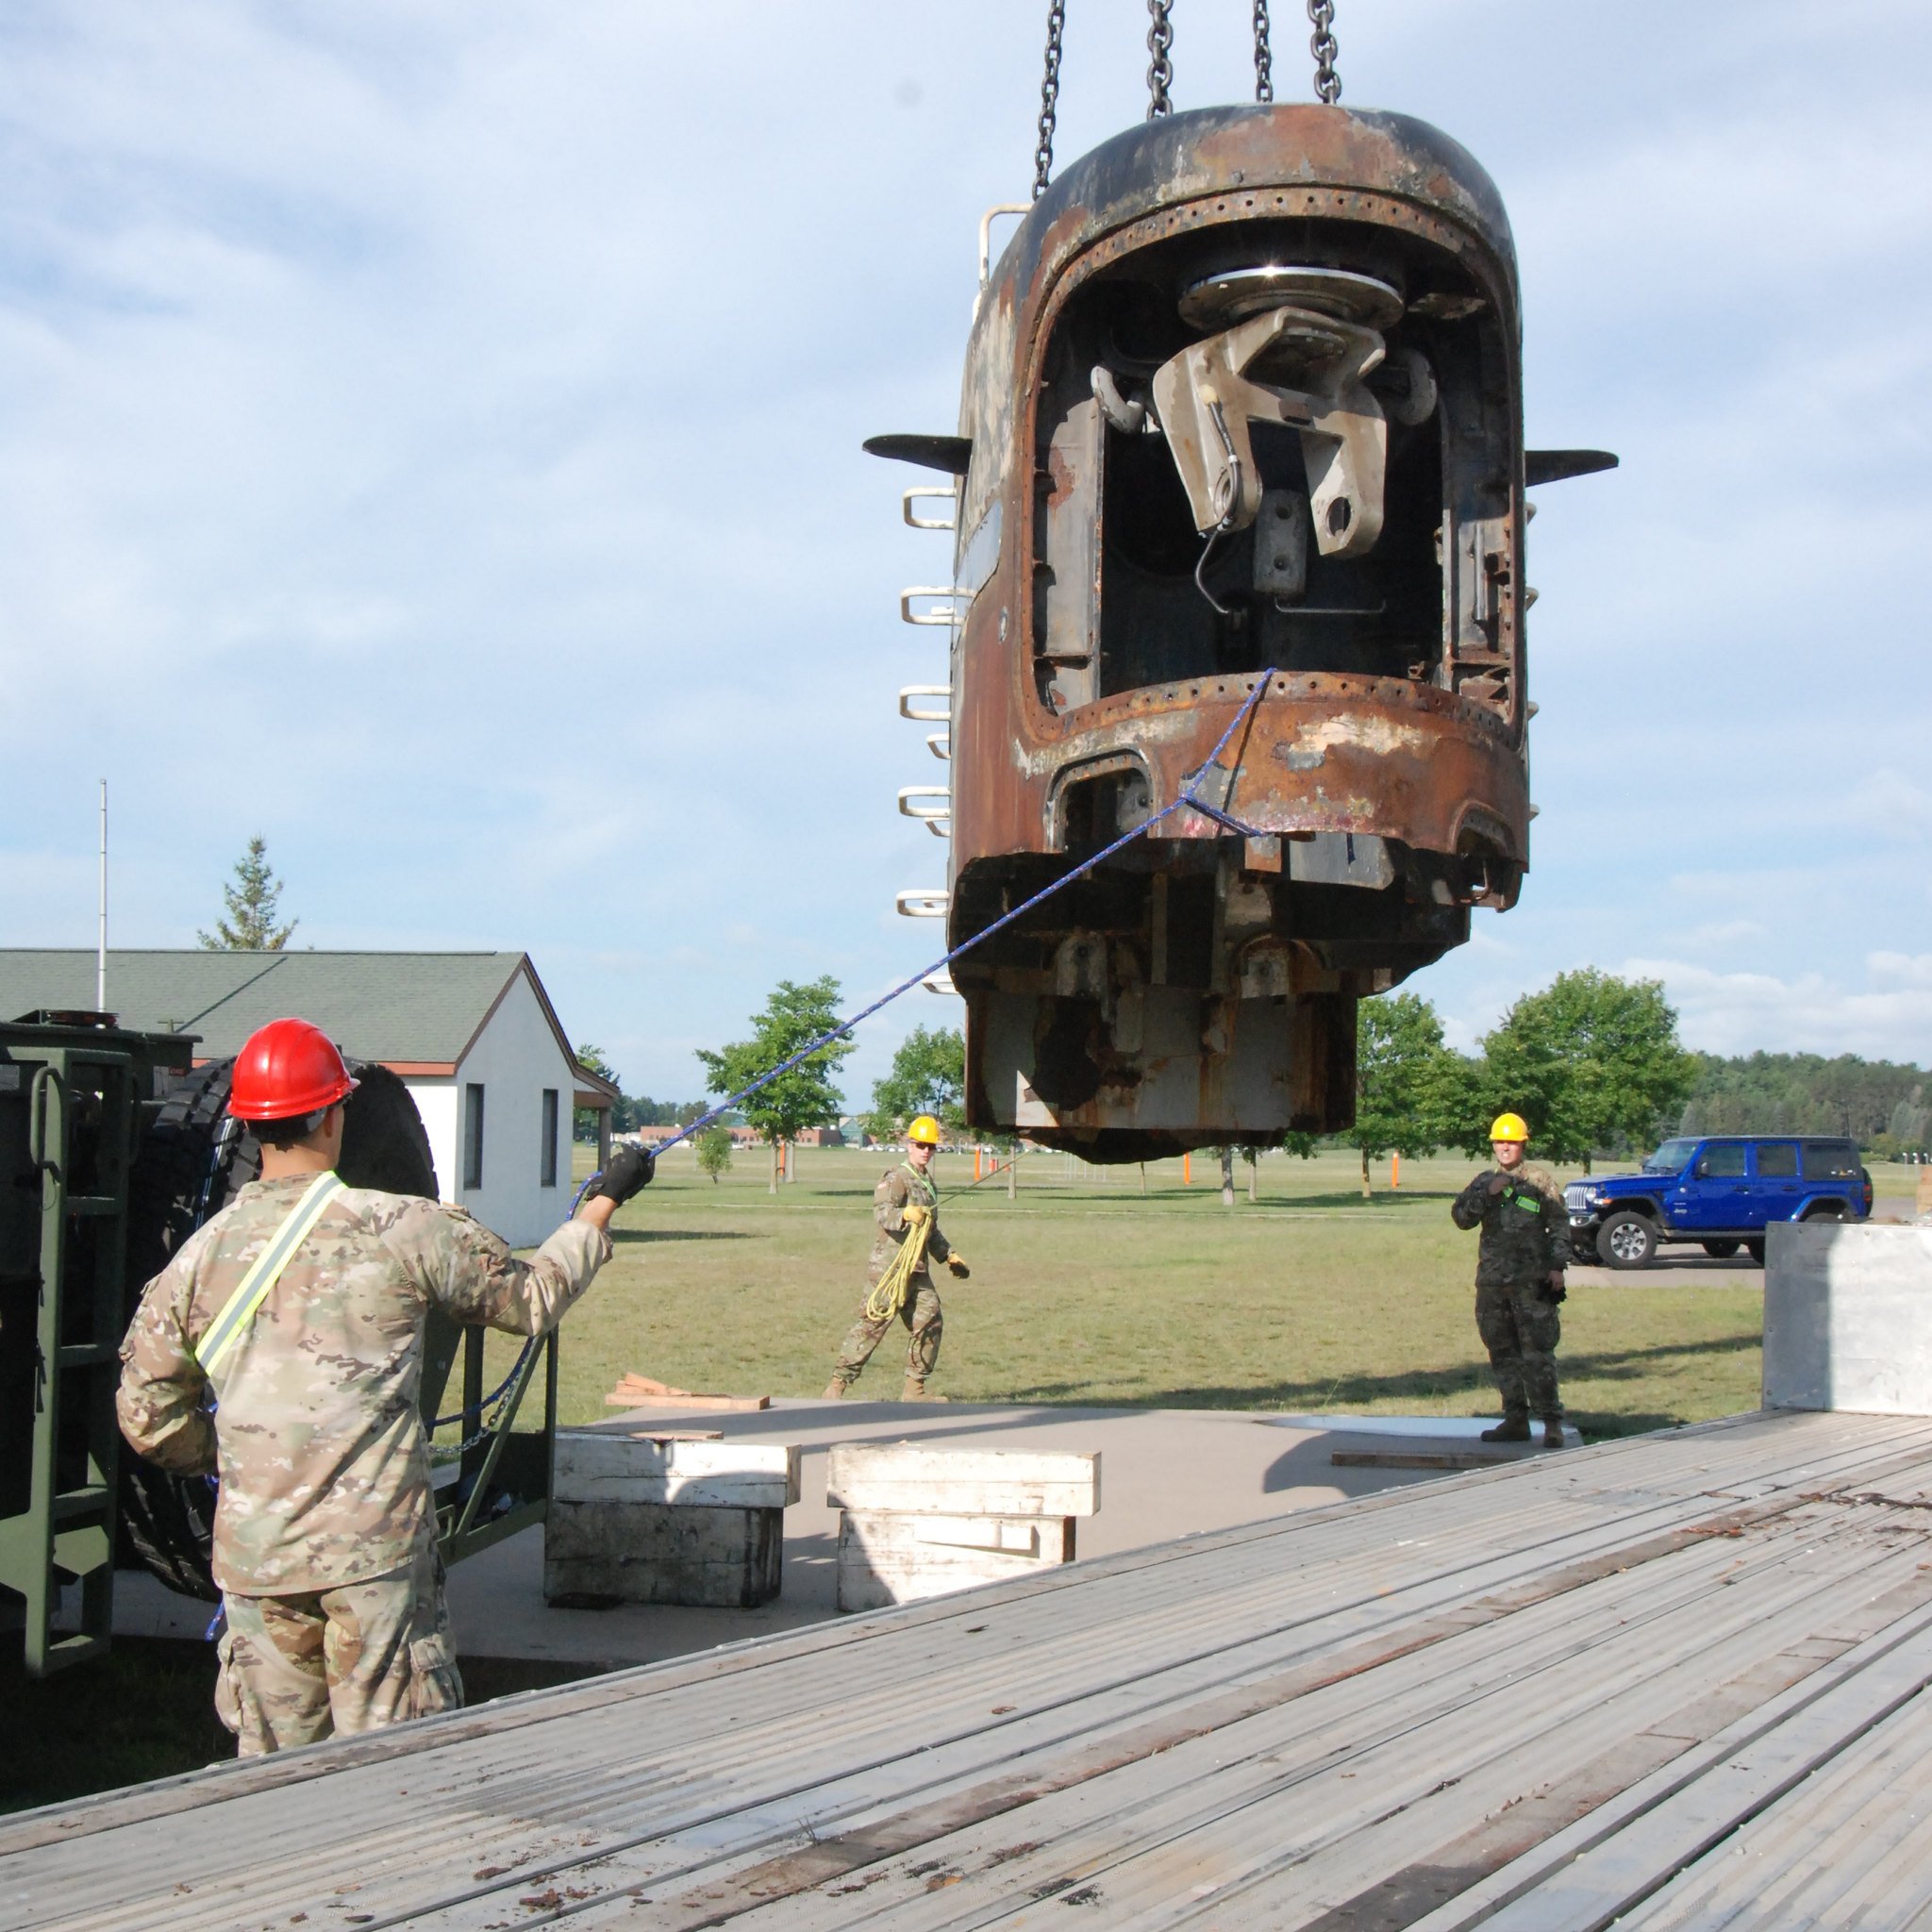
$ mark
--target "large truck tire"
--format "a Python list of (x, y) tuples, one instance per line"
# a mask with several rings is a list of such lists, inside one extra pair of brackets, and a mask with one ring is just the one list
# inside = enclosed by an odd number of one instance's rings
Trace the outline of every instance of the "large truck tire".
[[(225, 1113), (234, 1061), (222, 1060), (195, 1070), (169, 1091), (142, 1141), (130, 1181), (126, 1312), (130, 1320), (145, 1283), (163, 1268), (187, 1239), (260, 1172), (260, 1149), (254, 1136)], [(176, 1477), (129, 1453), (122, 1457), (120, 1487), (122, 1556), (181, 1594), (217, 1601), (210, 1565), (215, 1491), (208, 1477)], [(359, 1084), (347, 1101), (342, 1155), (337, 1170), (350, 1186), (437, 1198), (438, 1184), (426, 1130), (403, 1080), (377, 1062), (348, 1062)]]

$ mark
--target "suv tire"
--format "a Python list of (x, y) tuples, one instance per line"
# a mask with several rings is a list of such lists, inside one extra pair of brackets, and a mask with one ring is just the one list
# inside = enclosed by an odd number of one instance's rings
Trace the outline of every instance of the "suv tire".
[(1726, 1259), (1737, 1254), (1741, 1244), (1738, 1239), (1718, 1239), (1702, 1241), (1703, 1250), (1710, 1257), (1721, 1259)]
[(1746, 1240), (1743, 1244), (1746, 1252), (1752, 1260), (1762, 1267), (1766, 1251), (1766, 1243), (1764, 1238), (1755, 1237)]
[(1613, 1269), (1627, 1270), (1647, 1267), (1655, 1257), (1657, 1242), (1657, 1229), (1648, 1216), (1632, 1210), (1624, 1210), (1613, 1214), (1605, 1221), (1597, 1236), (1597, 1252), (1604, 1263)]

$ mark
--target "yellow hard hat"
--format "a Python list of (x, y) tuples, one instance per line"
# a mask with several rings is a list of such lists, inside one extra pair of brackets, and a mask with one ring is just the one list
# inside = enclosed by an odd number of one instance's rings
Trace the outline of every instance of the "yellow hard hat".
[(941, 1138), (940, 1124), (934, 1117), (928, 1114), (922, 1114), (912, 1120), (906, 1132), (908, 1142), (938, 1147)]
[(1526, 1143), (1530, 1137), (1528, 1126), (1524, 1120), (1515, 1112), (1506, 1111), (1495, 1118), (1490, 1131), (1491, 1141)]

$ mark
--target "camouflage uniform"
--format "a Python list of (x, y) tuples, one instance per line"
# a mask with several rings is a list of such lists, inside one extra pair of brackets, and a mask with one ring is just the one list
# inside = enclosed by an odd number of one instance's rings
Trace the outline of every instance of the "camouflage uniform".
[[(923, 1203), (932, 1215), (925, 1260), (945, 1263), (951, 1250), (937, 1222), (938, 1192), (935, 1183), (908, 1163), (885, 1173), (874, 1191), (874, 1215), (878, 1230), (872, 1250), (867, 1278), (868, 1291), (876, 1286), (896, 1257), (909, 1231), (904, 1213), (909, 1202)], [(929, 1269), (924, 1264), (909, 1279), (899, 1316), (910, 1333), (905, 1375), (908, 1382), (923, 1383), (936, 1367), (943, 1327), (941, 1306)], [(891, 1326), (892, 1317), (874, 1322), (862, 1310), (841, 1345), (832, 1379), (842, 1388), (850, 1388)]]
[[(1481, 1228), (1476, 1282), (1476, 1321), (1502, 1399), (1506, 1422), (1524, 1422), (1532, 1412), (1546, 1423), (1562, 1420), (1554, 1356), (1561, 1334), (1557, 1304), (1543, 1297), (1548, 1275), (1566, 1267), (1570, 1258), (1569, 1221), (1559, 1187), (1548, 1171), (1521, 1165), (1512, 1171), (1489, 1170), (1475, 1177), (1451, 1206), (1452, 1219), (1460, 1229)], [(1498, 1194), (1489, 1193), (1491, 1181), (1499, 1174), (1509, 1184)]]
[(248, 1756), (458, 1706), (462, 1700), (442, 1601), (427, 1443), (418, 1411), (425, 1323), (432, 1302), (458, 1322), (530, 1337), (546, 1332), (587, 1287), (611, 1250), (608, 1236), (587, 1221), (566, 1222), (526, 1264), (464, 1210), (412, 1197), (348, 1188), (335, 1194), (240, 1338), (208, 1375), (193, 1349), (315, 1177), (306, 1174), (252, 1183), (192, 1238), (146, 1289), (124, 1343), (117, 1406), (123, 1432), (135, 1450), (161, 1467), (183, 1474), (220, 1471), (211, 1567), (228, 1615), (216, 1707)]

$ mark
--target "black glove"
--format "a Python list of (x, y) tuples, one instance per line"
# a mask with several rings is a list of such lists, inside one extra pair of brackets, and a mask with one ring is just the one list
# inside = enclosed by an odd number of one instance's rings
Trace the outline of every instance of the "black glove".
[(652, 1181), (655, 1170), (655, 1158), (649, 1150), (625, 1144), (615, 1151), (604, 1170), (586, 1189), (584, 1199), (608, 1198), (621, 1206)]
[(1567, 1299), (1567, 1287), (1563, 1284), (1545, 1281), (1537, 1290), (1535, 1298), (1547, 1305), (1559, 1305)]

